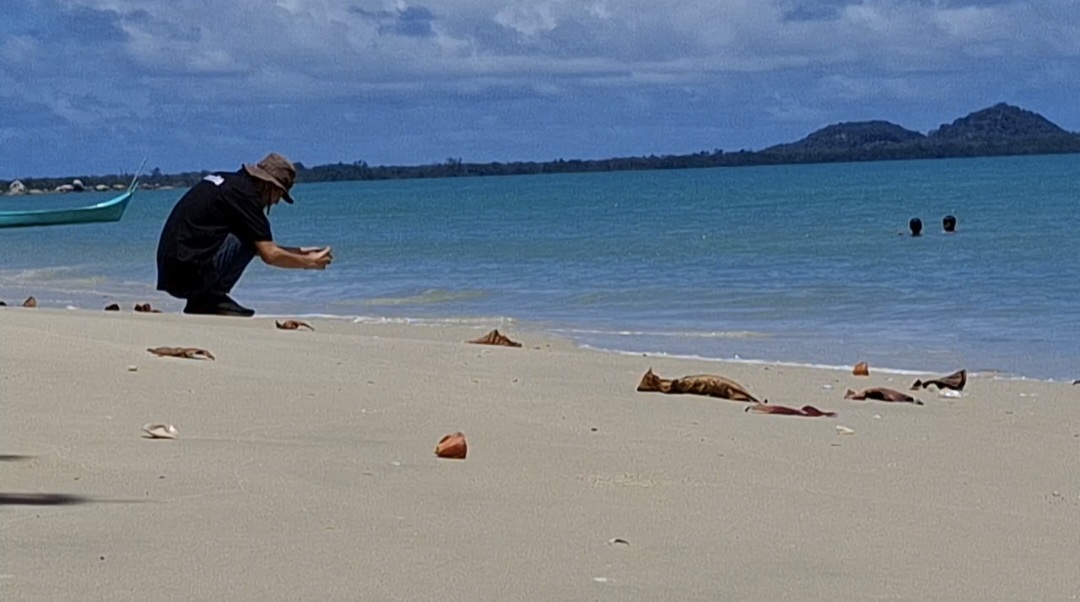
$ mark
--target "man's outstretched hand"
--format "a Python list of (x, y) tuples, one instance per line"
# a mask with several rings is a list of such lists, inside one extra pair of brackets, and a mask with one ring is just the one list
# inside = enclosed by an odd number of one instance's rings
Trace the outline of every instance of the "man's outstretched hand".
[(324, 247), (322, 248), (301, 248), (301, 252), (307, 256), (311, 262), (311, 269), (322, 270), (331, 264), (333, 259), (331, 247)]
[(257, 253), (263, 261), (269, 265), (282, 268), (299, 269), (314, 269), (323, 270), (333, 261), (332, 249), (328, 247), (285, 247), (279, 246), (272, 241), (260, 241), (255, 243)]

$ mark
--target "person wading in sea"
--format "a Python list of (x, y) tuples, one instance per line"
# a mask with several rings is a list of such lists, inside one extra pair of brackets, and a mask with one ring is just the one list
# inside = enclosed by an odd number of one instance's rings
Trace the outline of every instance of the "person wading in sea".
[(283, 199), (291, 205), (294, 201), (289, 192), (295, 182), (296, 169), (288, 159), (277, 153), (271, 153), (256, 165), (244, 164), (236, 172), (215, 172), (206, 176), (181, 197), (172, 210), (162, 229), (157, 250), (157, 289), (187, 302), (183, 312), (189, 314), (209, 314), (251, 317), (255, 312), (238, 304), (228, 295), (256, 254), (268, 265), (283, 268), (323, 270), (332, 263), (331, 247), (285, 247), (275, 244), (268, 217), (271, 208)]

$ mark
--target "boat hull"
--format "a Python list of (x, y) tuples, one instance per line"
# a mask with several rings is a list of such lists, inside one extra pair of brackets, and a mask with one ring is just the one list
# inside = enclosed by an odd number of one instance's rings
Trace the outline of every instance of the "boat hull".
[(10, 211), (0, 211), (0, 228), (33, 227), (60, 225), (82, 224), (119, 221), (125, 213), (126, 209), (134, 194), (135, 190), (134, 185), (122, 194), (112, 199), (90, 206), (67, 209), (57, 209)]

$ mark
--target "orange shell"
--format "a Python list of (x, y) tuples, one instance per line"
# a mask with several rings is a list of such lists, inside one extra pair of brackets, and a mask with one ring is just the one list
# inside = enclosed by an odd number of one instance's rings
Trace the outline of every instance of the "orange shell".
[(869, 376), (869, 368), (867, 362), (860, 362), (856, 364), (853, 370), (853, 375), (860, 376)]
[(464, 434), (460, 432), (454, 432), (454, 433), (444, 436), (439, 442), (435, 449), (435, 453), (439, 458), (461, 459), (465, 459), (467, 454), (467, 443)]

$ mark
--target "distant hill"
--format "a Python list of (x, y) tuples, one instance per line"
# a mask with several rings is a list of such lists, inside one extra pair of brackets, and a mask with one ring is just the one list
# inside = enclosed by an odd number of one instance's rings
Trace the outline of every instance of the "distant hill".
[(812, 133), (805, 138), (796, 142), (778, 145), (764, 149), (764, 152), (797, 151), (803, 152), (822, 151), (848, 151), (858, 149), (869, 149), (896, 144), (902, 144), (927, 138), (922, 134), (886, 121), (865, 121), (861, 122), (847, 122), (830, 125)]
[(986, 141), (1003, 141), (1032, 138), (1049, 138), (1073, 135), (1066, 131), (1039, 114), (1003, 103), (969, 114), (954, 121), (950, 124), (943, 124), (936, 130), (930, 132), (928, 137), (933, 140), (961, 140), (973, 142)]
[(852, 161), (1068, 153), (1080, 152), (1080, 134), (1070, 133), (1036, 113), (1003, 103), (999, 103), (941, 126), (925, 135), (885, 121), (850, 122), (831, 125), (816, 131), (799, 141), (769, 147), (757, 153), (764, 162), (789, 163)]
[[(824, 127), (795, 142), (772, 146), (759, 151), (741, 150), (729, 153), (719, 149), (686, 155), (623, 157), (593, 160), (561, 159), (551, 161), (468, 163), (452, 157), (443, 163), (413, 166), (370, 166), (364, 161), (311, 166), (297, 162), (297, 182), (313, 182), (545, 174), (719, 167), (836, 162), (1080, 153), (1080, 134), (1068, 132), (1039, 114), (1002, 103), (966, 115), (925, 134), (882, 120), (838, 123)], [(141, 179), (145, 188), (190, 187), (208, 172), (204, 171), (167, 175), (155, 169)], [(71, 177), (25, 179), (19, 184), (36, 191), (50, 191), (73, 182)], [(104, 176), (76, 176), (88, 187), (126, 185), (130, 174)], [(8, 190), (11, 182), (0, 181), (0, 193)]]

